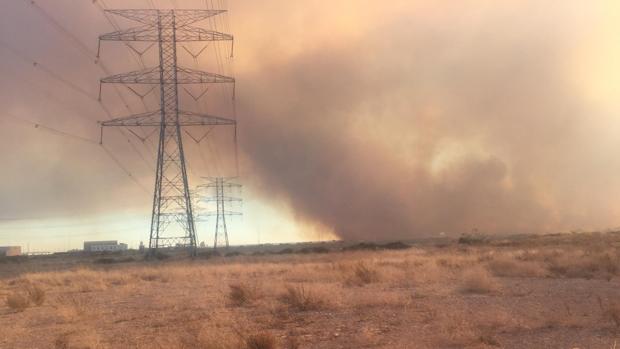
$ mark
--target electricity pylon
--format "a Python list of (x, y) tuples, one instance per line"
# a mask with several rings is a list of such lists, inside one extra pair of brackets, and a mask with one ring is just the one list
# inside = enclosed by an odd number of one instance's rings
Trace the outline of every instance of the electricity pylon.
[(149, 245), (151, 254), (161, 247), (188, 247), (194, 254), (196, 247), (196, 234), (188, 181), (182, 134), (182, 127), (212, 125), (236, 125), (236, 120), (179, 110), (178, 84), (236, 83), (234, 78), (177, 66), (177, 43), (183, 42), (216, 41), (233, 41), (233, 35), (203, 29), (191, 25), (198, 22), (226, 11), (220, 10), (172, 10), (138, 9), (136, 10), (107, 10), (108, 13), (141, 23), (136, 27), (101, 35), (98, 41), (118, 41), (157, 42), (159, 47), (159, 66), (142, 70), (110, 76), (100, 80), (100, 95), (102, 84), (144, 84), (159, 85), (160, 95), (159, 109), (144, 113), (101, 122), (103, 135), (103, 127), (159, 127), (159, 139)]
[(243, 186), (241, 185), (230, 181), (234, 178), (215, 177), (217, 178), (207, 178), (210, 183), (199, 187), (214, 190), (214, 195), (206, 198), (202, 201), (216, 203), (216, 211), (214, 212), (207, 213), (207, 216), (216, 216), (215, 232), (214, 239), (214, 250), (217, 250), (218, 246), (224, 244), (227, 249), (229, 246), (228, 231), (226, 221), (226, 216), (239, 216), (243, 213), (232, 211), (227, 209), (228, 204), (235, 202), (242, 202), (241, 198), (231, 196), (227, 195), (230, 190), (236, 188), (240, 188)]

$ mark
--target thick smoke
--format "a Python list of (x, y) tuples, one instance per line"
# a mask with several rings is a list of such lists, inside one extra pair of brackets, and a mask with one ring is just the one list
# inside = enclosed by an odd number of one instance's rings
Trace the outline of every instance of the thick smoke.
[(488, 233), (539, 232), (613, 225), (613, 207), (599, 204), (619, 189), (617, 181), (610, 182), (619, 161), (601, 158), (589, 144), (595, 140), (581, 128), (598, 111), (581, 96), (582, 92), (570, 83), (568, 61), (579, 26), (570, 22), (572, 7), (550, 16), (546, 9), (524, 4), (499, 10), (476, 11), (444, 5), (444, 15), (422, 13), (414, 17), (395, 18), (390, 24), (377, 25), (354, 42), (337, 42), (262, 66), (261, 73), (245, 79), (252, 82), (242, 99), (243, 148), (251, 165), (248, 175), (257, 177), (265, 197), (286, 201), (303, 219), (318, 221), (346, 239), (382, 239), (422, 236), (444, 232), (453, 234), (477, 230)]
[[(287, 204), (301, 221), (324, 226), (346, 239), (388, 239), (480, 230), (487, 233), (540, 232), (617, 226), (620, 159), (613, 155), (620, 145), (617, 135), (620, 125), (610, 110), (585, 96), (588, 83), (579, 80), (575, 63), (583, 53), (582, 37), (598, 22), (597, 5), (571, 0), (558, 5), (528, 0), (496, 2), (481, 0), (420, 2), (405, 0), (385, 4), (360, 0), (341, 0), (329, 3), (268, 0), (258, 2), (230, 1), (236, 42), (237, 94), (242, 182), (265, 201)], [(28, 125), (17, 126), (3, 115), (0, 142), (5, 150), (0, 206), (3, 216), (93, 214), (135, 210), (148, 212), (154, 151), (135, 141), (145, 159), (139, 159), (128, 147), (126, 137), (110, 131), (105, 144), (146, 188), (142, 191), (98, 146), (46, 135)], [(99, 136), (95, 121), (106, 117), (96, 102), (71, 89), (3, 48), (0, 52), (4, 79), (0, 83), (0, 101), (8, 112), (94, 139)], [(96, 97), (98, 78), (105, 75), (75, 43), (43, 19), (28, 3), (7, 4), (0, 23), (0, 37)], [(38, 2), (94, 52), (98, 34), (113, 30), (93, 3)], [(127, 52), (123, 57), (111, 44), (104, 47), (102, 60), (113, 73), (136, 69), (136, 63)], [(144, 110), (136, 98), (127, 109), (110, 88), (104, 92), (104, 101), (115, 117)], [(202, 160), (196, 145), (186, 139), (193, 180), (209, 169), (210, 159)], [(109, 1), (109, 7), (145, 7), (146, 1)], [(204, 6), (202, 1), (179, 1), (182, 7)], [(209, 70), (212, 56), (201, 62), (201, 69)], [(158, 1), (156, 5), (167, 7), (170, 2)]]

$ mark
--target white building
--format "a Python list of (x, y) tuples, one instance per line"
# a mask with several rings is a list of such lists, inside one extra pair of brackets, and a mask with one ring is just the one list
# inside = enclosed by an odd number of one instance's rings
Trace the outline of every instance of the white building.
[(21, 255), (21, 247), (19, 246), (0, 246), (0, 256), (17, 256)]
[(118, 244), (118, 241), (84, 241), (84, 251), (89, 252), (104, 252), (125, 251), (128, 249), (128, 245), (123, 243)]

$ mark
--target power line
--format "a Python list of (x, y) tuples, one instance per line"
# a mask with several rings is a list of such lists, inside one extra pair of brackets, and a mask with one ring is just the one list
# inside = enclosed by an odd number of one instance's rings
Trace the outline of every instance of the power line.
[(72, 89), (77, 92), (91, 100), (98, 102), (98, 98), (95, 96), (90, 94), (88, 91), (57, 74), (45, 65), (30, 57), (19, 50), (10, 45), (4, 41), (0, 40), (0, 45), (12, 53), (12, 54), (26, 63), (33, 66), (35, 69), (39, 69), (49, 76), (58, 81), (64, 84)]
[[(112, 118), (111, 113), (99, 99), (91, 94), (87, 91), (56, 73), (51, 69), (15, 48), (4, 41), (0, 40), (0, 46), (2, 46), (12, 53), (13, 55), (30, 64), (34, 67), (39, 69), (51, 77), (63, 84), (69, 87), (75, 91), (85, 96), (89, 99), (96, 102), (98, 106), (102, 109), (107, 116), (107, 120)], [(132, 148), (145, 163), (150, 170), (151, 166), (152, 166), (137, 149), (128, 136), (120, 130), (119, 131), (125, 138)], [(62, 28), (57, 22), (53, 22), (59, 27)], [(125, 102), (125, 107), (129, 108), (126, 103)], [(45, 127), (51, 130), (54, 128)]]
[(150, 193), (135, 177), (110, 151), (97, 141), (78, 135), (73, 134), (69, 132), (48, 126), (26, 119), (18, 117), (5, 111), (6, 115), (7, 115), (13, 119), (16, 120), (34, 125), (36, 129), (44, 130), (52, 133), (58, 136), (61, 136), (88, 143), (94, 145), (100, 146), (104, 151), (122, 171), (126, 173), (135, 183), (148, 193)]
[[(110, 75), (109, 71), (105, 65), (98, 58), (97, 53), (91, 50), (75, 35), (71, 31), (67, 29), (45, 10), (41, 7), (33, 0), (24, 0), (27, 4), (31, 4), (38, 12), (41, 16), (50, 22), (55, 29), (64, 36), (68, 37), (70, 42), (83, 54), (90, 59), (95, 59), (94, 61), (103, 73), (107, 75)], [(131, 114), (131, 110), (127, 102), (120, 91), (116, 89), (117, 94), (126, 108)]]
[[(26, 4), (30, 5), (38, 11), (40, 15), (47, 19), (55, 28), (57, 30), (67, 36), (76, 46), (84, 54), (89, 57), (96, 57), (96, 54), (91, 50), (74, 35), (63, 26), (33, 0), (23, 0)], [(94, 62), (97, 63), (97, 60)]]
[(102, 143), (101, 147), (105, 152), (118, 166), (120, 168), (126, 173), (128, 177), (132, 179), (139, 187), (147, 193), (150, 194), (150, 191), (140, 183), (128, 169), (115, 157), (111, 151), (106, 148)]
[(68, 132), (55, 128), (44, 125), (38, 122), (33, 121), (22, 117), (18, 117), (15, 115), (4, 111), (5, 115), (6, 115), (12, 119), (24, 123), (31, 124), (35, 128), (43, 130), (62, 136), (68, 137), (77, 140), (89, 143), (98, 145), (99, 143), (98, 141), (85, 137), (78, 135), (72, 134)]

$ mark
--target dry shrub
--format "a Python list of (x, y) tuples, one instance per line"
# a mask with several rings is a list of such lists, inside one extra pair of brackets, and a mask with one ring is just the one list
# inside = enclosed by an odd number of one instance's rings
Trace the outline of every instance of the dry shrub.
[(285, 304), (294, 309), (300, 311), (307, 311), (320, 309), (324, 304), (322, 300), (310, 291), (307, 291), (303, 285), (296, 286), (287, 286), (286, 292), (280, 296), (280, 301)]
[(7, 296), (6, 304), (12, 309), (18, 311), (23, 311), (31, 305), (41, 306), (45, 300), (45, 292), (40, 286), (33, 284), (28, 280), (24, 281), (26, 282), (19, 283), (20, 288), (16, 290)]
[(258, 332), (260, 333), (253, 334), (249, 336), (245, 339), (246, 347), (248, 349), (276, 349), (276, 340), (274, 335), (268, 332)]
[(298, 349), (302, 346), (301, 345), (300, 341), (297, 336), (289, 336), (286, 341), (286, 348), (289, 349)]
[[(235, 327), (236, 325), (232, 323), (232, 319), (216, 315), (213, 321), (216, 323), (211, 323), (204, 325), (186, 324), (185, 329), (185, 333), (179, 338), (173, 338), (165, 337), (176, 342), (170, 343), (160, 343), (160, 348), (190, 348), (213, 349), (239, 349), (245, 347), (245, 341)], [(153, 346), (145, 346), (145, 348), (150, 348)]]
[(519, 261), (507, 256), (501, 256), (493, 259), (488, 263), (488, 267), (495, 276), (504, 277), (542, 277), (546, 275), (545, 269), (539, 264), (535, 262), (525, 261)]
[(139, 276), (141, 280), (149, 282), (159, 281), (163, 282), (167, 282), (168, 281), (167, 278), (164, 278), (160, 275), (156, 273), (151, 272), (148, 272), (144, 273)]
[(579, 278), (590, 279), (598, 276), (610, 279), (613, 275), (617, 275), (619, 270), (618, 264), (620, 263), (619, 257), (608, 253), (599, 253), (591, 251), (577, 254), (569, 254), (557, 255), (547, 259), (549, 271), (557, 276), (572, 278)]
[(44, 290), (40, 287), (36, 285), (31, 285), (27, 288), (27, 292), (29, 300), (34, 304), (38, 306), (40, 306), (44, 303), (46, 294)]
[(379, 281), (379, 274), (377, 270), (368, 266), (368, 265), (363, 262), (358, 262), (353, 268), (353, 273), (346, 281), (347, 284), (357, 285), (360, 286), (371, 283)]
[(92, 317), (96, 314), (91, 310), (91, 298), (81, 297), (77, 295), (62, 295), (58, 297), (57, 302), (53, 305), (55, 309), (57, 314), (61, 316), (65, 321), (70, 322), (74, 322), (79, 320), (87, 316)]
[(237, 283), (229, 285), (230, 290), (228, 296), (228, 298), (233, 306), (241, 306), (249, 304), (255, 300), (258, 296), (258, 292), (257, 288), (244, 283)]
[(499, 288), (499, 284), (495, 279), (486, 269), (480, 268), (473, 268), (465, 272), (462, 285), (460, 290), (464, 293), (487, 294), (495, 291)]
[(489, 346), (492, 346), (497, 347), (501, 346), (499, 342), (492, 336), (490, 335), (484, 334), (479, 337), (480, 342)]
[(127, 276), (123, 275), (116, 275), (109, 277), (105, 278), (105, 282), (106, 286), (112, 286), (110, 287), (119, 286), (123, 286), (128, 284), (130, 279)]
[(614, 304), (609, 307), (604, 313), (606, 317), (612, 321), (616, 326), (616, 327), (620, 328), (620, 305), (616, 304)]
[(12, 292), (14, 293), (9, 294), (6, 299), (6, 303), (9, 308), (18, 312), (22, 312), (30, 306), (30, 299), (25, 295), (21, 293), (17, 292)]
[(436, 259), (436, 265), (444, 268), (451, 269), (463, 269), (465, 265), (465, 261), (461, 258), (451, 257), (443, 257)]
[(70, 348), (70, 344), (69, 335), (67, 334), (61, 334), (55, 339), (54, 344), (54, 348), (57, 349), (68, 349)]
[(597, 300), (603, 316), (613, 322), (616, 326), (616, 327), (620, 328), (620, 304), (616, 303), (610, 303), (606, 305), (603, 302), (602, 298), (599, 296), (597, 296)]

